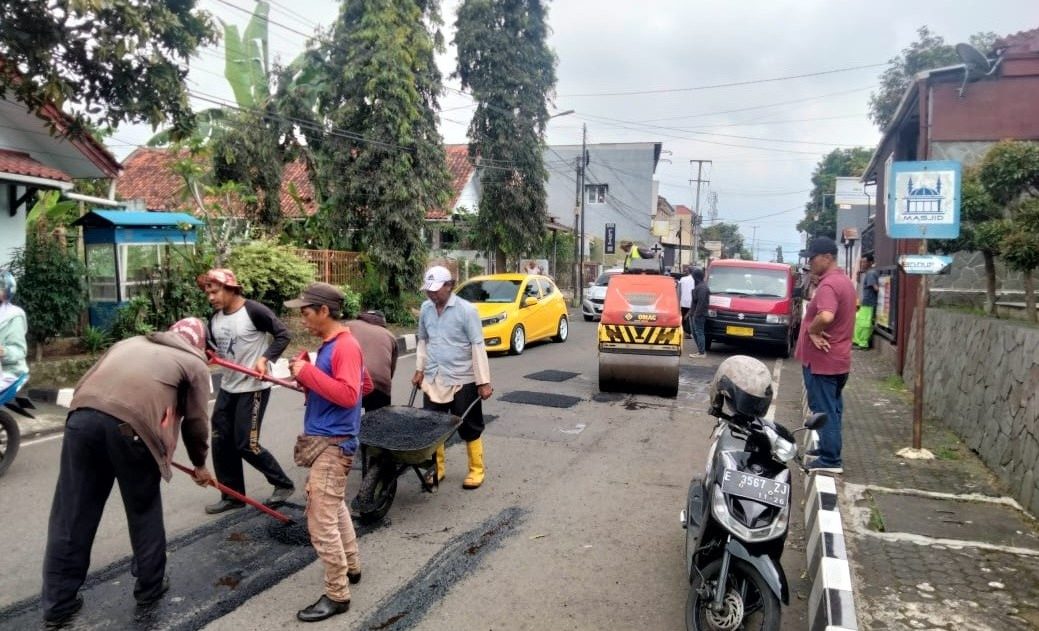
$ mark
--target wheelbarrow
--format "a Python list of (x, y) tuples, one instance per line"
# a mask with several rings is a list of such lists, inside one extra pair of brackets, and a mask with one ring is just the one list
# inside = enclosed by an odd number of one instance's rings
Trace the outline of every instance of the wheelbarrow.
[(461, 416), (413, 407), (418, 387), (412, 389), (408, 406), (388, 406), (364, 414), (361, 419), (360, 448), (362, 467), (362, 480), (357, 494), (351, 503), (352, 512), (363, 523), (373, 523), (382, 519), (388, 512), (396, 495), (398, 477), (410, 469), (416, 473), (424, 492), (436, 492), (438, 485), (437, 474), (427, 477), (426, 472), (435, 466), (435, 453), (438, 446), (444, 444), (457, 430), (464, 418), (481, 399), (474, 400)]

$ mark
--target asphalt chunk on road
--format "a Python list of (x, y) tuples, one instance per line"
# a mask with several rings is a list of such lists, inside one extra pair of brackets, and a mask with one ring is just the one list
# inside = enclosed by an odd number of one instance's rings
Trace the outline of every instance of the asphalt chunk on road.
[(425, 616), (436, 602), (444, 598), (456, 583), (469, 576), (490, 552), (500, 547), (507, 538), (517, 533), (526, 511), (518, 507), (509, 507), (471, 529), (452, 538), (403, 586), (378, 604), (375, 611), (353, 628), (369, 631), (404, 631), (415, 627)]
[(583, 400), (579, 397), (541, 392), (525, 391), (512, 391), (501, 396), (499, 400), (511, 403), (517, 403), (547, 407), (560, 408), (570, 408)]
[[(130, 574), (131, 558), (127, 557), (88, 575), (81, 592), (85, 602), (83, 608), (75, 617), (74, 629), (139, 629), (181, 631), (198, 629), (234, 610), (250, 599), (315, 561), (317, 557), (312, 547), (296, 538), (272, 536), (272, 517), (244, 508), (168, 542), (167, 574), (171, 582), (171, 588), (162, 599), (150, 607), (136, 607), (132, 592), (135, 579)], [(0, 611), (0, 628), (19, 629), (39, 628), (42, 620), (39, 598), (35, 597), (15, 604)], [(356, 524), (358, 537), (383, 526), (379, 523), (368, 526)], [(300, 506), (288, 505), (288, 512), (295, 518), (302, 518)], [(297, 524), (292, 528), (305, 530), (305, 525)]]
[(525, 375), (524, 376), (525, 378), (539, 381), (560, 382), (566, 381), (579, 375), (581, 373), (559, 370), (549, 369)]

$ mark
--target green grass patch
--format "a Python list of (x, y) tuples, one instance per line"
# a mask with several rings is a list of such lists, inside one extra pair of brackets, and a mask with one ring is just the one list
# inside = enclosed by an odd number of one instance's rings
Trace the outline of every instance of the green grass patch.
[(900, 375), (896, 374), (890, 374), (882, 380), (884, 387), (895, 392), (904, 393), (908, 392), (908, 388)]
[(865, 499), (869, 502), (870, 510), (869, 520), (867, 526), (872, 530), (876, 532), (886, 532), (886, 527), (881, 513), (871, 493), (865, 493)]

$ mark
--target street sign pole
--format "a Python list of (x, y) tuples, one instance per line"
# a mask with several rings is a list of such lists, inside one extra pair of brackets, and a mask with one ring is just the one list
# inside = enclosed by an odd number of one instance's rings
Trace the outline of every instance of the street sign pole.
[[(924, 368), (926, 308), (928, 300), (928, 289), (929, 275), (921, 275), (916, 307), (917, 319), (917, 334), (915, 340), (915, 365), (912, 448), (919, 451), (922, 447), (923, 400), (924, 394)], [(923, 238), (920, 244), (919, 255), (927, 255), (927, 239)]]

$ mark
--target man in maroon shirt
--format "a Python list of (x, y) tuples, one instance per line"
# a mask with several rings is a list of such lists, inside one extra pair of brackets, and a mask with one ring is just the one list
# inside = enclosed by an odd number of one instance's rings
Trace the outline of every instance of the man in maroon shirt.
[(816, 458), (807, 466), (811, 470), (842, 474), (841, 448), (842, 440), (841, 432), (843, 407), (842, 391), (847, 381), (851, 366), (851, 349), (856, 307), (856, 290), (851, 280), (837, 265), (837, 244), (829, 237), (817, 237), (812, 240), (807, 252), (812, 275), (819, 279), (806, 310), (797, 343), (796, 357), (801, 360), (809, 408), (814, 412), (825, 412), (829, 420), (819, 431), (819, 444), (817, 452), (807, 454)]

